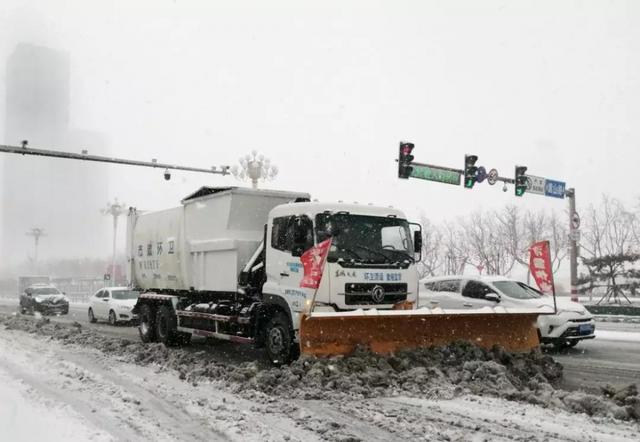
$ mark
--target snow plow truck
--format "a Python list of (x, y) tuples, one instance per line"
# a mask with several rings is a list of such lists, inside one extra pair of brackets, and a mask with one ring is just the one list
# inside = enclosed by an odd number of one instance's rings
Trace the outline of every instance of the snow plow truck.
[[(203, 187), (182, 200), (179, 207), (147, 213), (129, 208), (127, 234), (127, 274), (131, 287), (141, 292), (133, 312), (139, 315), (139, 333), (143, 342), (160, 342), (171, 345), (189, 342), (192, 336), (214, 338), (263, 347), (273, 364), (288, 363), (302, 353), (319, 356), (348, 354), (359, 345), (381, 353), (467, 340), (486, 347), (498, 344), (512, 351), (525, 351), (539, 345), (535, 324), (539, 312), (487, 309), (459, 314), (419, 307), (416, 259), (421, 249), (421, 227), (409, 222), (401, 211), (388, 207), (358, 204), (312, 202), (306, 193), (232, 187)], [(304, 270), (300, 258), (305, 251), (329, 237), (332, 241), (318, 290), (301, 287)]]

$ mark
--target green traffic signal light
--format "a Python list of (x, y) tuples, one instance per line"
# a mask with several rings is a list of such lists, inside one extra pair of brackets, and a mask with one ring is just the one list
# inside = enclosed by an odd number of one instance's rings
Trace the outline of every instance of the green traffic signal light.
[(527, 178), (525, 174), (528, 168), (524, 166), (516, 166), (515, 169), (514, 183), (515, 185), (515, 195), (520, 197), (526, 192), (527, 186)]
[(475, 184), (476, 180), (477, 167), (474, 166), (478, 158), (476, 155), (465, 155), (465, 162), (464, 173), (465, 177), (464, 186), (466, 188), (473, 188), (474, 184)]

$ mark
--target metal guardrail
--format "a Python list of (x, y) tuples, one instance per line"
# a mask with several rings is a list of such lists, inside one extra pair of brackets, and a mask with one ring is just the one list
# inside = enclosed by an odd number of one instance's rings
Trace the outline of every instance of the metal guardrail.
[(600, 315), (613, 315), (636, 316), (640, 316), (640, 306), (624, 305), (585, 305), (585, 307), (590, 313)]

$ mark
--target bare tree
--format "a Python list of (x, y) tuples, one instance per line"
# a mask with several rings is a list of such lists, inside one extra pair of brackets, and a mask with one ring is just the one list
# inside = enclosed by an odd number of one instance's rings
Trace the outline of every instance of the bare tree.
[(567, 223), (562, 221), (556, 212), (552, 212), (547, 218), (546, 227), (547, 236), (550, 242), (550, 252), (551, 256), (552, 272), (556, 273), (562, 262), (566, 257), (568, 252), (568, 232)]
[(583, 258), (583, 264), (588, 268), (589, 276), (585, 282), (589, 282), (590, 288), (594, 287), (596, 281), (605, 281), (607, 285), (606, 297), (612, 293), (614, 300), (623, 292), (616, 278), (628, 274), (625, 264), (632, 265), (637, 259), (629, 259), (637, 256), (639, 245), (637, 233), (638, 229), (638, 217), (634, 214), (627, 211), (621, 201), (604, 194), (600, 205), (596, 207), (592, 205), (586, 212), (585, 226), (583, 230), (582, 239), (580, 244), (587, 256)]
[(464, 239), (463, 230), (460, 225), (459, 222), (445, 222), (442, 229), (443, 233), (444, 272), (446, 274), (463, 274), (464, 269), (469, 261), (469, 249), (466, 244)]
[(592, 205), (588, 208), (580, 246), (591, 257), (600, 257), (610, 255), (616, 255), (637, 250), (638, 246), (638, 241), (634, 232), (638, 232), (638, 219), (631, 213), (627, 211), (619, 200), (603, 195), (601, 204), (597, 208)]
[(427, 218), (423, 216), (421, 218), (423, 243), (422, 244), (422, 258), (417, 267), (418, 271), (418, 275), (420, 279), (429, 276), (435, 276), (442, 268), (444, 260), (443, 249), (443, 234), (440, 228), (434, 224)]
[(499, 219), (499, 214), (493, 211), (487, 212), (481, 211), (477, 211), (460, 221), (462, 231), (462, 235), (468, 258), (468, 263), (477, 267), (485, 269), (487, 274), (492, 274), (496, 275), (509, 274), (513, 267), (516, 261), (509, 252), (509, 243), (506, 237), (506, 231)]

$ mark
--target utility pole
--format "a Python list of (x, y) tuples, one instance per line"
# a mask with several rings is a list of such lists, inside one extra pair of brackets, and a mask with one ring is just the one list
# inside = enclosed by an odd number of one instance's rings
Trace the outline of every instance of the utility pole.
[(231, 173), (238, 179), (242, 180), (247, 179), (251, 180), (253, 189), (257, 189), (259, 180), (273, 179), (278, 173), (278, 166), (271, 164), (270, 159), (261, 154), (259, 154), (254, 150), (251, 154), (240, 158), (239, 161), (241, 167), (240, 169), (235, 164), (231, 169)]
[(33, 263), (34, 271), (38, 272), (37, 271), (38, 252), (39, 240), (40, 236), (46, 236), (43, 228), (34, 227), (29, 230), (26, 234), (28, 236), (32, 236), (34, 239), (34, 246), (35, 244), (34, 253), (34, 258)]
[(105, 215), (111, 215), (113, 218), (113, 248), (112, 252), (111, 273), (111, 280), (112, 284), (115, 279), (115, 271), (117, 235), (117, 231), (118, 217), (127, 210), (125, 203), (118, 203), (117, 197), (113, 203), (107, 203), (107, 207), (100, 212)]
[(577, 267), (579, 231), (578, 229), (580, 224), (579, 217), (577, 214), (575, 206), (575, 188), (570, 188), (565, 192), (569, 202), (569, 230), (570, 252), (570, 275), (571, 297), (573, 299), (578, 297), (577, 288)]

